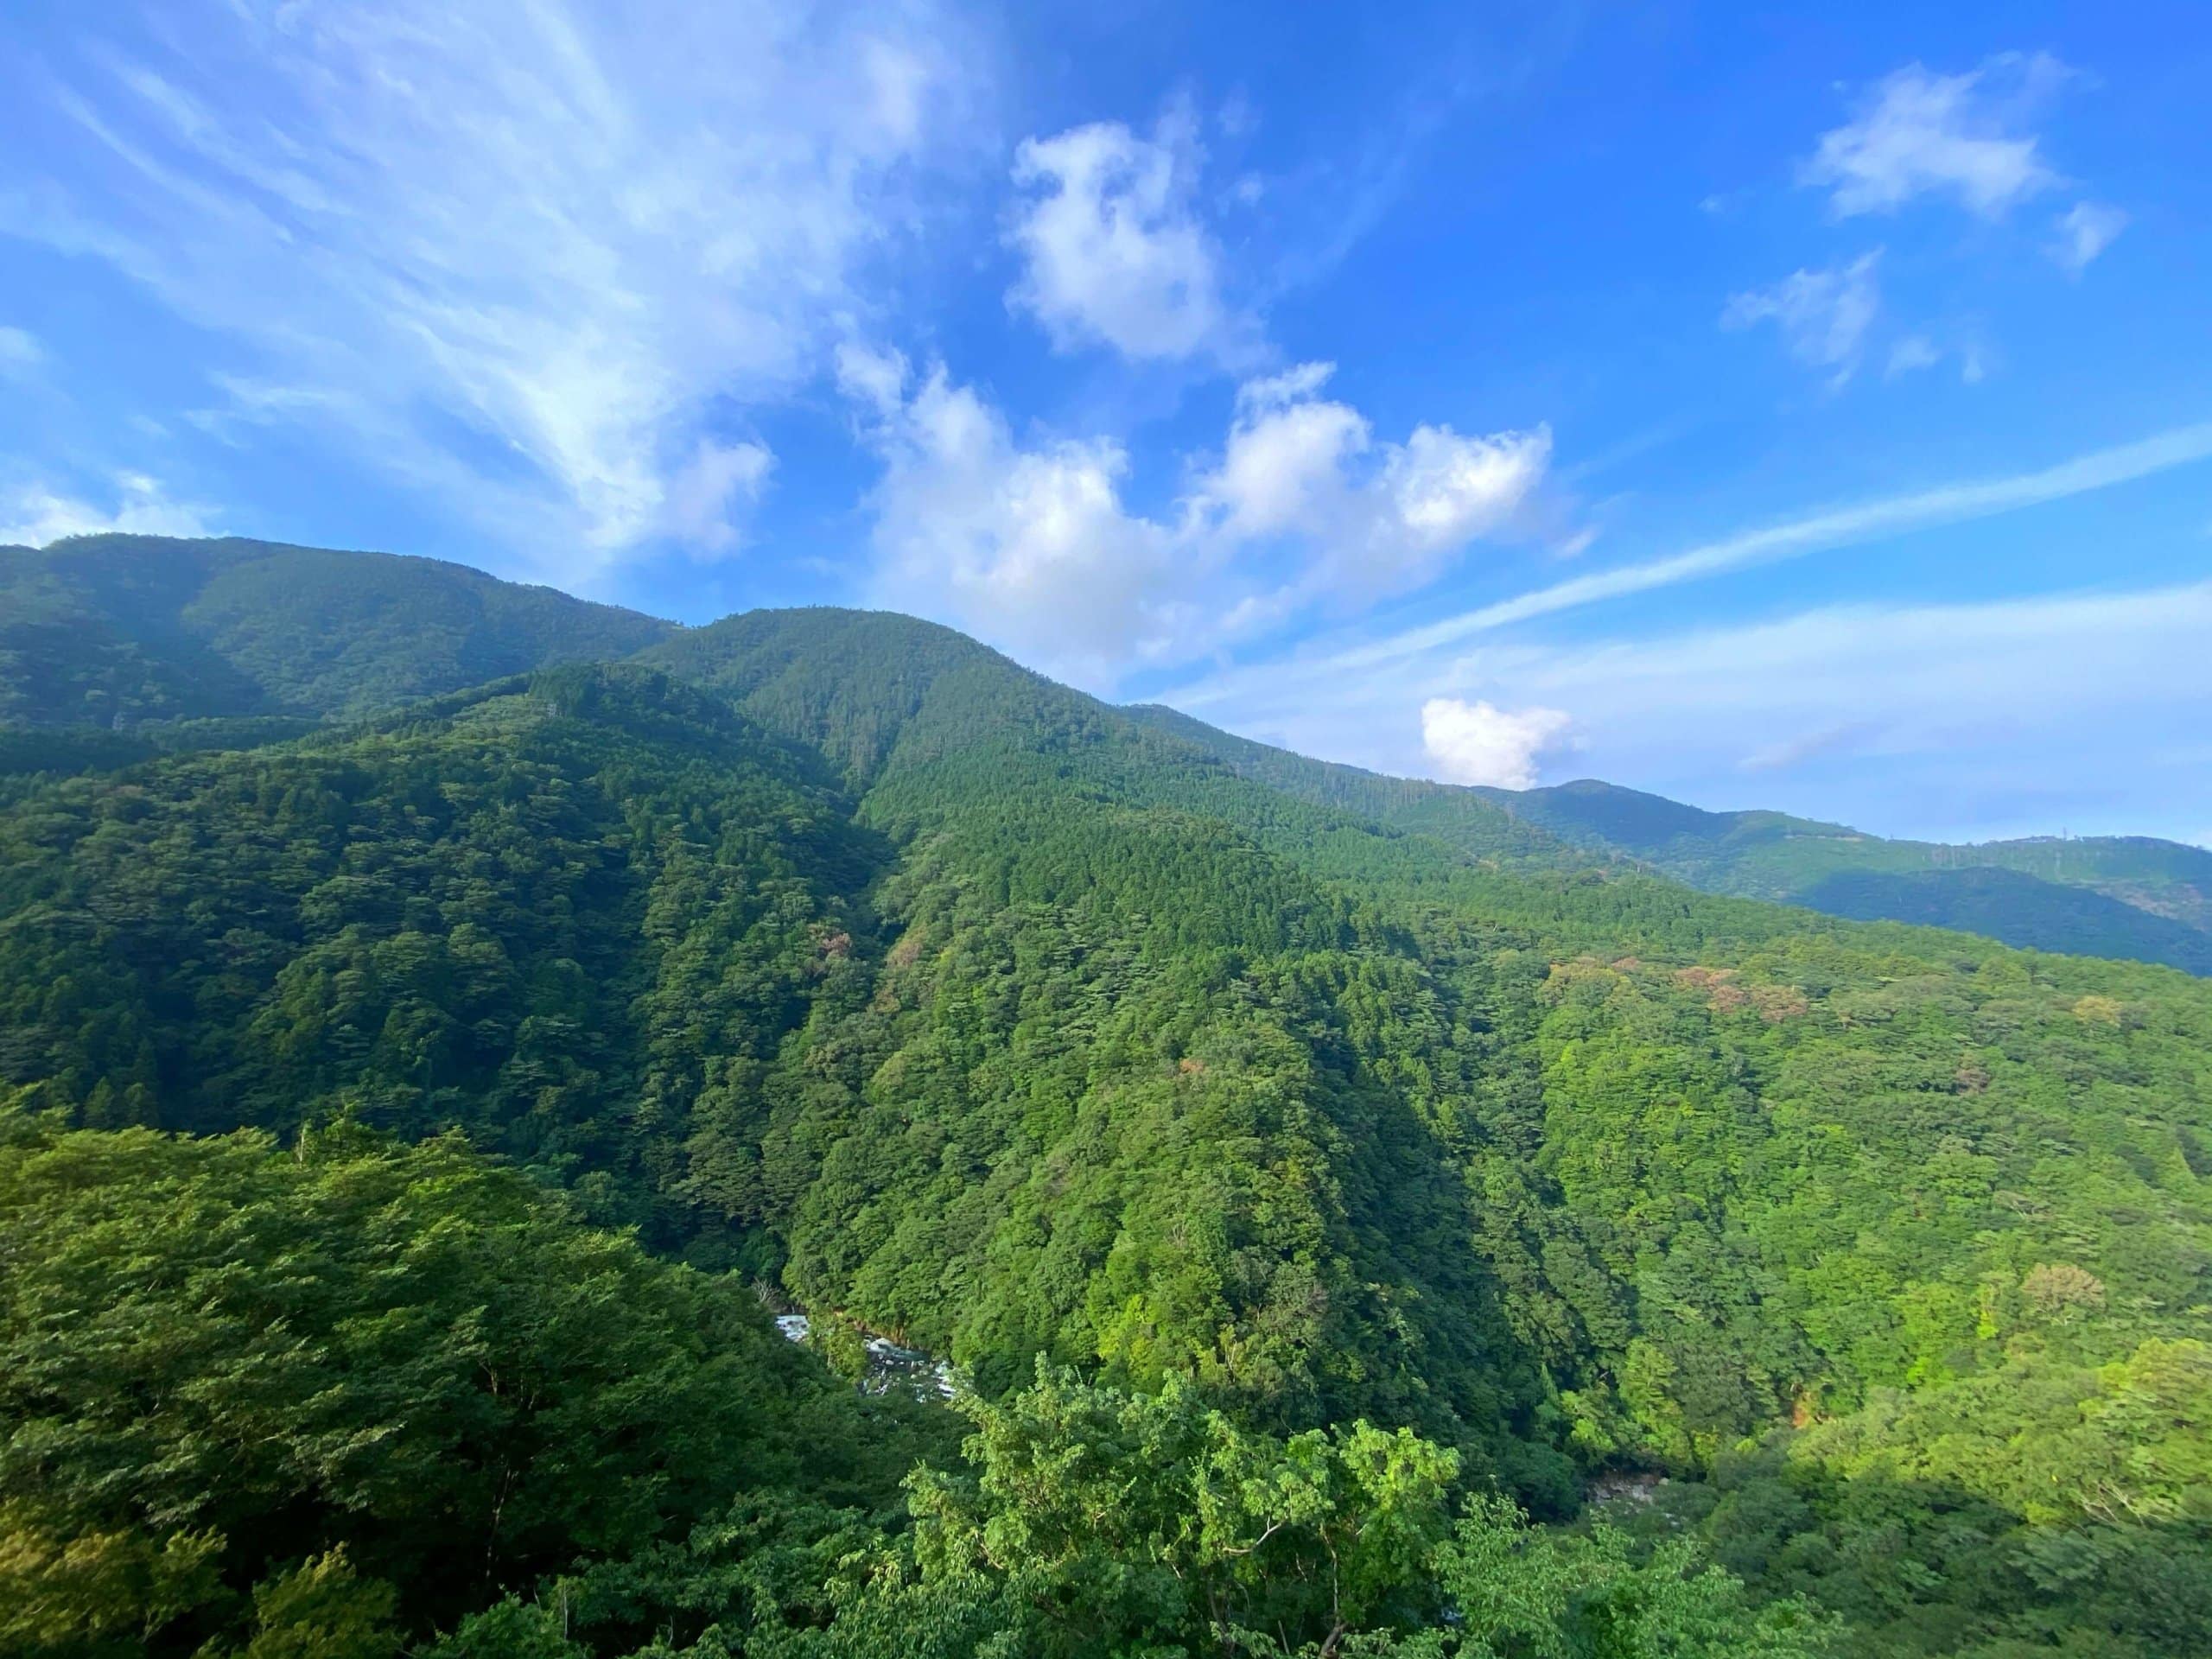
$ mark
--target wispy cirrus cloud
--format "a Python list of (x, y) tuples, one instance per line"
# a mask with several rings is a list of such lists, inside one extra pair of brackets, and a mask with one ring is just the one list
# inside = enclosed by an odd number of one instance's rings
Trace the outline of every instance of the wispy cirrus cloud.
[[(2212, 459), (2212, 425), (2205, 423), (2005, 477), (1961, 482), (1787, 519), (1664, 556), (1577, 576), (1377, 639), (1323, 638), (1313, 648), (1229, 670), (1156, 695), (1159, 700), (1262, 741), (1389, 772), (1521, 786), (1554, 776), (1571, 747), (1577, 771), (1717, 806), (1758, 804), (1836, 817), (1831, 774), (1859, 766), (1869, 828), (1893, 834), (2034, 830), (2069, 799), (2074, 824), (2153, 822), (2171, 805), (2140, 770), (2145, 754), (2190, 753), (2212, 715), (2212, 660), (2201, 648), (2212, 626), (2212, 585), (2189, 583), (2130, 592), (2067, 592), (1967, 604), (1877, 601), (1648, 633), (1617, 616), (1617, 632), (1541, 630), (1523, 626), (1681, 583), (2075, 497)], [(2053, 752), (2071, 756), (2063, 796), (2048, 770)], [(1758, 798), (1742, 799), (1740, 780), (1756, 776)]]
[(38, 338), (28, 330), (15, 326), (0, 326), (0, 378), (18, 378), (28, 374), (44, 362), (46, 353)]
[(1840, 217), (1896, 211), (1924, 194), (1948, 197), (1980, 216), (1993, 218), (2063, 181), (2043, 157), (2039, 137), (2025, 128), (2069, 72), (2049, 54), (2003, 54), (1964, 74), (1937, 74), (1914, 62), (1877, 82), (1860, 96), (1852, 119), (1822, 135), (1815, 153), (1799, 169), (1802, 182), (1828, 190), (1831, 211)]
[(2175, 429), (2138, 442), (2094, 451), (2048, 467), (1996, 478), (1958, 482), (1804, 515), (1700, 544), (1678, 553), (1588, 573), (1377, 639), (1324, 644), (1275, 664), (1230, 670), (1163, 695), (1162, 699), (1194, 710), (1230, 706), (1245, 697), (1346, 675), (1401, 670), (1512, 626), (1672, 586), (1913, 531), (2010, 512), (2110, 487), (2212, 458), (2212, 422)]
[[(2100, 740), (2125, 730), (2131, 740), (2193, 731), (2212, 709), (2212, 672), (2198, 645), (2212, 626), (2212, 585), (2196, 583), (2120, 593), (2062, 593), (1976, 603), (1866, 603), (1813, 608), (1784, 618), (1563, 647), (1508, 646), (1460, 667), (1470, 681), (1510, 684), (1516, 695), (1572, 707), (1591, 738), (1600, 772), (1616, 776), (1636, 764), (1681, 776), (1737, 769), (1763, 774), (1765, 788), (1788, 788), (1803, 768), (1862, 760), (1910, 778), (1923, 766), (1980, 775), (1989, 788), (2013, 787), (2032, 777), (2055, 742), (2087, 757)], [(2088, 785), (2101, 766), (2086, 757), (2073, 780)], [(1663, 748), (1663, 756), (1637, 763), (1643, 747)]]
[(1799, 270), (1771, 287), (1739, 293), (1730, 299), (1720, 317), (1723, 328), (1745, 329), (1771, 321), (1778, 328), (1792, 358), (1827, 372), (1830, 385), (1839, 386), (1848, 381), (1859, 366), (1868, 334), (1881, 308), (1877, 270), (1881, 252), (1878, 248), (1846, 264), (1818, 270)]
[(2078, 276), (2120, 236), (2130, 222), (2130, 215), (2113, 205), (2084, 200), (2058, 217), (2053, 224), (2054, 238), (2048, 249), (2052, 258), (2069, 275)]
[(1819, 607), (1771, 620), (1558, 644), (1519, 639), (1399, 664), (1388, 674), (1329, 677), (1326, 699), (1297, 693), (1288, 680), (1247, 685), (1236, 697), (1193, 712), (1261, 740), (1389, 772), (1523, 788), (1552, 774), (1571, 726), (1576, 771), (1719, 807), (1757, 805), (1823, 811), (1809, 776), (1824, 768), (1866, 767), (1855, 815), (1862, 827), (1886, 834), (1955, 834), (1961, 824), (2018, 832), (2057, 827), (2050, 755), (2073, 756), (2063, 785), (2071, 799), (2123, 827), (2175, 788), (2173, 779), (2143, 773), (2143, 756), (2196, 748), (2212, 709), (2212, 660), (2201, 647), (2212, 626), (2212, 584), (2195, 583), (2124, 592), (2064, 593), (1979, 603), (1869, 603)]
[(746, 415), (815, 372), (855, 296), (854, 274), (911, 222), (917, 173), (958, 130), (968, 86), (953, 23), (921, 8), (649, 4), (616, 19), (556, 0), (310, 7), (241, 0), (199, 15), (169, 52), (96, 49), (58, 79), (46, 174), (0, 197), (0, 229), (121, 268), (187, 320), (229, 340), (238, 361), (209, 423), (309, 423), (495, 533), (543, 574), (585, 582), (639, 543), (666, 537), (710, 553), (734, 546), (768, 466)]

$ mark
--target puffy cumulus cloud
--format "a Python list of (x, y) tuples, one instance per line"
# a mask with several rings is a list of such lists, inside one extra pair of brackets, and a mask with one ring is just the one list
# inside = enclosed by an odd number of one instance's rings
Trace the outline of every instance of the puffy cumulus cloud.
[(2085, 200), (2077, 204), (2054, 221), (2054, 238), (2048, 249), (2053, 259), (2070, 275), (2078, 275), (2118, 238), (2130, 221), (2126, 212), (2112, 205)]
[[(1910, 493), (1783, 518), (1646, 560), (1579, 574), (1381, 635), (1354, 626), (1316, 636), (1298, 650), (1223, 668), (1154, 696), (1214, 724), (1323, 758), (1407, 776), (1437, 769), (1419, 742), (1425, 702), (1486, 699), (1498, 709), (1571, 709), (1577, 771), (1717, 807), (1763, 804), (1824, 818), (1875, 812), (1885, 833), (2009, 833), (2091, 820), (2142, 831), (2212, 811), (2212, 777), (2203, 734), (2212, 728), (2212, 584), (2126, 594), (2063, 594), (1984, 604), (1853, 607), (1672, 633), (1602, 632), (1606, 607), (1624, 599), (1789, 559), (1850, 557), (1850, 550), (1915, 531), (1988, 520), (2212, 462), (2212, 423), (2005, 475), (1960, 479)], [(2051, 753), (2063, 753), (2081, 780), (2062, 817), (2011, 819), (2002, 793), (2048, 789)], [(1583, 620), (1562, 634), (1539, 624), (1573, 613)], [(1756, 802), (1743, 798), (1747, 767), (1762, 780)]]
[(117, 266), (194, 324), (241, 344), (257, 365), (202, 421), (236, 431), (255, 421), (307, 424), (484, 526), (545, 576), (586, 582), (638, 543), (673, 536), (707, 553), (728, 549), (768, 470), (760, 445), (715, 440), (708, 413), (776, 402), (814, 375), (847, 315), (863, 309), (867, 270), (918, 216), (939, 159), (966, 152), (969, 99), (957, 23), (920, 3), (831, 8), (745, 0), (705, 7), (656, 0), (614, 16), (569, 0), (393, 0), (370, 8), (236, 0), (166, 37), (172, 48), (130, 54), (96, 43), (79, 66), (62, 65), (23, 188), (0, 204), (0, 229)]
[(1498, 530), (1526, 499), (1546, 468), (1552, 443), (1548, 428), (1484, 436), (1461, 436), (1451, 427), (1417, 426), (1404, 445), (1392, 448), (1378, 484), (1389, 513), (1388, 539), (1419, 558), (1456, 550), (1472, 538)]
[(1846, 265), (1796, 271), (1771, 287), (1738, 294), (1730, 299), (1720, 317), (1723, 328), (1743, 330), (1770, 321), (1776, 324), (1790, 354), (1802, 363), (1827, 372), (1833, 385), (1847, 382), (1859, 368), (1867, 336), (1880, 310), (1879, 283), (1876, 273), (1881, 251), (1876, 249)]
[(1314, 552), (1302, 582), (1307, 588), (1375, 595), (1421, 585), (1474, 540), (1508, 529), (1537, 488), (1548, 468), (1552, 441), (1547, 427), (1469, 437), (1446, 426), (1418, 425), (1403, 442), (1376, 442), (1368, 419), (1347, 404), (1320, 397), (1332, 365), (1313, 363), (1245, 385), (1219, 466), (1201, 480), (1196, 505), (1216, 515), (1221, 533), (1239, 541), (1295, 536)]
[[(2212, 423), (2202, 423), (2076, 456), (2033, 471), (1947, 482), (1924, 489), (1784, 518), (1650, 559), (1581, 574), (1377, 638), (1338, 638), (1321, 649), (1268, 663), (1225, 670), (1166, 694), (1176, 707), (1225, 713), (1252, 726), (1274, 726), (1283, 715), (1280, 697), (1299, 695), (1319, 677), (1345, 686), (1372, 683), (1397, 696), (1411, 675), (1444, 673), (1439, 690), (1463, 689), (1452, 677), (1461, 653), (1477, 640), (1541, 619), (1777, 562), (1842, 552), (1875, 540), (2032, 509), (2212, 461)], [(1334, 746), (1306, 752), (1334, 755), (1345, 752)], [(1360, 728), (1373, 729), (1363, 714)]]
[[(2202, 736), (2212, 711), (2212, 662), (2201, 646), (2212, 620), (2212, 583), (2128, 591), (2059, 592), (1969, 604), (1853, 604), (1668, 633), (1503, 645), (1479, 653), (1484, 685), (1510, 687), (1515, 697), (1574, 709), (1586, 744), (1576, 763), (1596, 774), (1719, 807), (1744, 804), (1742, 778), (1758, 777), (1758, 804), (1897, 832), (1974, 821), (2012, 832), (2092, 817), (2149, 830), (2212, 798), (2201, 783)], [(2008, 798), (2041, 802), (2022, 822), (2005, 823)], [(2054, 785), (2053, 756), (2065, 757), (2063, 783)]]
[(1099, 438), (1019, 442), (1003, 416), (939, 367), (918, 378), (902, 355), (849, 343), (838, 353), (839, 381), (886, 467), (874, 500), (879, 593), (885, 601), (932, 612), (1090, 685), (1106, 685), (1129, 666), (1185, 659), (1277, 625), (1325, 595), (1359, 602), (1428, 580), (1478, 537), (1506, 531), (1545, 474), (1551, 442), (1546, 429), (1466, 438), (1443, 426), (1419, 426), (1403, 443), (1376, 441), (1366, 417), (1347, 404), (1320, 397), (1328, 365), (1307, 365), (1245, 385), (1222, 449), (1163, 513), (1146, 514), (1125, 502), (1131, 460), (1120, 443)]
[(1286, 398), (1271, 396), (1247, 398), (1229, 435), (1219, 466), (1205, 482), (1202, 493), (1222, 512), (1224, 533), (1239, 539), (1277, 535), (1294, 531), (1325, 531), (1344, 517), (1349, 486), (1344, 468), (1370, 447), (1370, 429), (1365, 418), (1344, 404), (1300, 395)]
[(1560, 710), (1536, 706), (1517, 710), (1501, 709), (1486, 701), (1466, 702), (1455, 697), (1433, 697), (1421, 705), (1421, 718), (1423, 749), (1439, 776), (1448, 782), (1520, 790), (1534, 787), (1541, 759), (1563, 744), (1573, 728), (1572, 717)]
[(123, 473), (111, 480), (113, 505), (104, 508), (41, 483), (23, 485), (0, 497), (0, 544), (40, 546), (68, 537), (109, 532), (122, 532), (180, 537), (204, 537), (212, 533), (204, 508), (171, 499), (159, 481), (142, 473)]
[(1013, 177), (1022, 195), (1007, 234), (1023, 260), (1022, 275), (1007, 296), (1011, 305), (1034, 316), (1062, 348), (1103, 343), (1135, 359), (1184, 359), (1207, 353), (1232, 356), (1245, 341), (1249, 327), (1224, 302), (1219, 251), (1193, 204), (1200, 156), (1188, 120), (1172, 116), (1147, 139), (1119, 123), (1096, 123), (1020, 144)]
[(849, 393), (870, 405), (869, 435), (886, 463), (874, 498), (877, 595), (886, 603), (947, 618), (1082, 683), (1108, 684), (1128, 659), (1166, 653), (1192, 619), (1177, 600), (1185, 575), (1171, 557), (1177, 537), (1166, 527), (1127, 511), (1119, 494), (1128, 457), (1109, 440), (1056, 441), (1024, 448), (998, 411), (937, 368), (907, 395), (908, 365), (894, 355), (855, 350), (841, 355), (841, 378)]
[(2037, 136), (2021, 129), (2067, 71), (2049, 55), (2001, 55), (1967, 73), (1938, 76), (1917, 63), (1900, 68), (1867, 90), (1849, 122), (1824, 134), (1800, 172), (1802, 182), (1829, 189), (1831, 209), (1840, 216), (1893, 212), (1923, 194), (1948, 195), (1976, 214), (1991, 219), (2060, 182), (2059, 175), (2043, 161)]

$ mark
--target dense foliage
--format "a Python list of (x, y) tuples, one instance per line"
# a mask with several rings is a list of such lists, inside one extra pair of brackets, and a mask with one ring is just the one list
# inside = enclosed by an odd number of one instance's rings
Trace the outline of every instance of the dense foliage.
[(1710, 812), (1604, 783), (1586, 781), (1546, 789), (1482, 792), (1529, 823), (1586, 848), (1630, 857), (1707, 891), (1790, 902), (1855, 919), (1889, 918), (1961, 929), (2021, 946), (2149, 961), (2212, 975), (2212, 851), (2147, 837), (2038, 838), (1960, 846), (1877, 837), (1848, 828), (1768, 811)]
[(1786, 902), (1854, 919), (1891, 919), (1976, 932), (2020, 947), (2152, 962), (2212, 976), (2212, 851), (2147, 837), (2044, 838), (1963, 845), (1885, 839), (1847, 828), (1770, 811), (1714, 812), (1592, 779), (1520, 791), (1396, 779), (1316, 761), (1218, 732), (1169, 709), (1146, 706), (1128, 712), (1150, 726), (1184, 737), (1243, 774), (1285, 792), (1443, 840), (1476, 855), (1521, 863), (1624, 862), (1656, 870), (1707, 892)]
[(919, 1440), (893, 1407), (863, 1402), (776, 1336), (749, 1291), (651, 1259), (629, 1241), (579, 1227), (565, 1205), (446, 1141), (403, 1151), (343, 1124), (281, 1154), (265, 1135), (178, 1141), (143, 1131), (70, 1133), (19, 1114), (0, 1117), (0, 1638), (10, 1652), (186, 1652), (302, 1597), (324, 1618), (420, 1630), (451, 1620), (585, 1554), (618, 1557), (676, 1538), (748, 1495), (803, 1490), (822, 1498), (879, 1502)]
[[(0, 804), (0, 1083), (80, 1128), (25, 1121), (5, 1156), (19, 1200), (0, 1266), (36, 1392), (3, 1395), (5, 1570), (67, 1579), (73, 1551), (122, 1552), (42, 1650), (248, 1640), (285, 1606), (353, 1605), (371, 1646), (443, 1632), (448, 1653), (626, 1654), (658, 1637), (707, 1654), (1810, 1652), (1839, 1612), (1854, 1654), (2206, 1652), (2202, 1583), (2212, 1517), (2212, 987), (2178, 973), (1703, 894), (1556, 839), (1479, 796), (1325, 766), (1057, 688), (949, 632), (890, 616), (759, 613), (662, 639), (632, 665), (551, 667), (287, 742), (257, 727), (89, 766), (26, 766)], [(640, 1356), (682, 1326), (650, 1389), (681, 1423), (574, 1352), (575, 1413), (629, 1428), (464, 1579), (388, 1552), (460, 1550), (481, 1494), (458, 1485), (397, 1522), (328, 1446), (412, 1467), (401, 1417), (435, 1426), (463, 1370), (433, 1343), (410, 1371), (380, 1337), (502, 1305), (490, 1279), (397, 1278), (376, 1264), (474, 1230), (502, 1239), (531, 1339), (595, 1344), (555, 1292), (603, 1256), (631, 1315), (605, 1342)], [(879, 1332), (954, 1362), (975, 1433), (888, 1501), (927, 1426), (858, 1427), (852, 1397), (763, 1333), (755, 1300), (805, 1307), (833, 1357)], [(316, 1447), (224, 1461), (238, 1410), (298, 1406)], [(279, 626), (244, 620), (257, 684), (315, 684)], [(683, 1366), (736, 1376), (728, 1414), (690, 1393)], [(134, 1359), (130, 1328), (207, 1330)], [(116, 1307), (79, 1351), (60, 1309)]]
[[(967, 1461), (954, 1460), (927, 1408), (857, 1395), (772, 1333), (752, 1294), (733, 1281), (654, 1262), (631, 1241), (587, 1229), (564, 1204), (446, 1141), (404, 1150), (345, 1123), (282, 1153), (258, 1134), (196, 1140), (79, 1130), (0, 1109), (0, 1640), (11, 1653), (385, 1656), (426, 1637), (440, 1655), (668, 1653), (850, 1656), (1336, 1652), (1357, 1631), (1366, 1652), (1812, 1653), (1822, 1627), (1799, 1603), (1751, 1612), (1737, 1582), (1674, 1548), (1640, 1566), (1612, 1535), (1573, 1544), (1535, 1538), (1496, 1501), (1477, 1499), (1452, 1528), (1457, 1460), (1444, 1448), (1362, 1423), (1281, 1440), (1241, 1427), (1179, 1382), (1135, 1396), (1048, 1372), (1001, 1406), (971, 1399)], [(892, 1503), (899, 1469), (932, 1453), (909, 1481), (911, 1526)]]

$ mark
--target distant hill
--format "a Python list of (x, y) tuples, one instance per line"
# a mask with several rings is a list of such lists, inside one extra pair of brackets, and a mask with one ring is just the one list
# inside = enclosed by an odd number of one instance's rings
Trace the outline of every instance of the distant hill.
[(1546, 860), (1561, 868), (1624, 860), (1708, 892), (1796, 905), (1858, 920), (1889, 919), (1977, 933), (2018, 947), (2150, 962), (2212, 976), (2212, 852), (2149, 837), (2044, 838), (1967, 845), (1886, 840), (1846, 827), (1769, 811), (1713, 811), (1594, 779), (1522, 791), (1394, 778), (1306, 758), (1224, 733), (1167, 708), (1144, 705), (1133, 716), (1201, 747), (1243, 774), (1306, 799), (1333, 804), (1401, 829), (1435, 837), (1478, 857)]
[(554, 663), (624, 657), (674, 632), (674, 624), (543, 588), (505, 582), (460, 565), (416, 557), (343, 552), (239, 539), (180, 540), (124, 534), (67, 538), (41, 549), (0, 546), (0, 726), (89, 728), (129, 732), (156, 723), (207, 718), (353, 716)]
[(1877, 837), (1841, 825), (1759, 810), (1713, 812), (1600, 781), (1582, 780), (1542, 790), (1474, 791), (1525, 821), (1587, 849), (1631, 857), (1707, 891), (1793, 903), (1854, 918), (1886, 918), (1974, 931), (2017, 945), (2155, 962), (2212, 974), (2212, 851), (2148, 837), (2040, 838), (1959, 845)]
[(1163, 707), (1113, 709), (1045, 680), (950, 629), (879, 613), (830, 609), (748, 613), (699, 630), (434, 560), (254, 542), (103, 535), (67, 539), (41, 550), (0, 546), (0, 779), (112, 770), (168, 753), (252, 747), (522, 672), (565, 663), (631, 659), (720, 688), (765, 723), (818, 749), (864, 783), (893, 761), (958, 745), (982, 724), (1045, 721), (1158, 733), (1230, 773), (1344, 817), (1440, 841), (1465, 855), (1509, 868), (1590, 868), (1624, 859), (1711, 893), (1795, 904), (1856, 919), (1888, 918), (1972, 931), (2019, 946), (2152, 962), (2212, 974), (2212, 852), (2148, 838), (2040, 839), (1961, 847), (1881, 839), (1839, 825), (1764, 811), (1713, 811), (1593, 779), (1526, 791), (1463, 788), (1320, 762), (1231, 735)]

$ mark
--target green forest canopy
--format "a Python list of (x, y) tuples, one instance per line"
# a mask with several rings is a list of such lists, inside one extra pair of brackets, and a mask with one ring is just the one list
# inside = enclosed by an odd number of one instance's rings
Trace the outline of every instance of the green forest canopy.
[[(1026, 1651), (1799, 1652), (1845, 1629), (1846, 1651), (1900, 1655), (2203, 1652), (2212, 1503), (2212, 987), (2179, 973), (1702, 894), (1569, 843), (1480, 798), (1279, 759), (1057, 688), (951, 632), (893, 616), (810, 610), (660, 633), (635, 663), (547, 664), (591, 645), (564, 622), (474, 690), (450, 660), (392, 666), (397, 708), (351, 722), (23, 774), (0, 813), (0, 1083), (12, 1089), (0, 1591), (16, 1575), (25, 1651), (306, 1650), (308, 1628), (479, 1652), (629, 1653), (652, 1641), (777, 1652)], [(861, 1401), (766, 1332), (760, 1302), (807, 1307), (832, 1354), (857, 1329), (950, 1357), (973, 1386), (964, 1455), (931, 1408)], [(224, 638), (259, 639), (257, 686), (313, 685), (334, 653), (245, 607)], [(386, 682), (354, 659), (343, 692), (283, 708), (358, 712)], [(1051, 1530), (1055, 1503), (1114, 1523)]]

